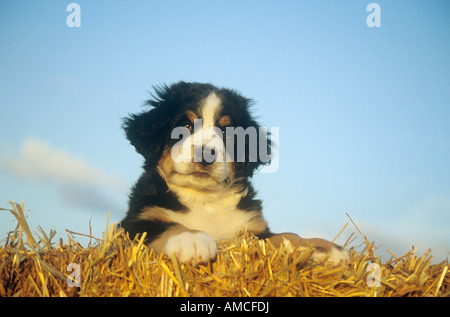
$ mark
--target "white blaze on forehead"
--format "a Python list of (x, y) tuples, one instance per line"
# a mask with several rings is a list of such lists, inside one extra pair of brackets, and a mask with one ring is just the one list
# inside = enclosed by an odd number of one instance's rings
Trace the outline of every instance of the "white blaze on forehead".
[(209, 127), (213, 127), (218, 114), (221, 108), (221, 100), (213, 91), (208, 97), (204, 99), (201, 111), (201, 115), (203, 120), (203, 126), (204, 128)]
[[(194, 131), (186, 146), (194, 145), (194, 151), (200, 159), (198, 154), (201, 150), (201, 158), (210, 163), (214, 161), (219, 162), (217, 161), (223, 162), (225, 153), (221, 130), (217, 127), (215, 127), (216, 119), (218, 118), (222, 105), (221, 99), (212, 91), (207, 97), (203, 99), (200, 105), (200, 120), (194, 120)], [(192, 151), (186, 151), (186, 153), (192, 154)], [(195, 157), (194, 155), (194, 161), (198, 162)]]

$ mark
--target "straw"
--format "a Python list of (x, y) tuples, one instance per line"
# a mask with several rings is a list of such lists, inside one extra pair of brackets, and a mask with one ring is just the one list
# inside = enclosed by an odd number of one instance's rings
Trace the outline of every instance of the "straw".
[[(218, 242), (218, 254), (216, 260), (205, 265), (194, 266), (180, 263), (175, 259), (155, 252), (144, 244), (145, 235), (132, 241), (124, 231), (108, 221), (101, 239), (93, 237), (91, 230), (86, 234), (79, 234), (69, 230), (66, 241), (53, 242), (55, 232), (45, 233), (40, 226), (34, 235), (30, 230), (24, 210), (24, 204), (11, 203), (11, 209), (2, 209), (10, 212), (17, 221), (17, 228), (6, 236), (4, 245), (0, 247), (0, 296), (61, 297), (93, 296), (97, 297), (114, 296), (176, 297), (181, 296), (226, 297), (304, 296), (319, 297), (381, 297), (404, 296), (416, 297), (429, 296), (450, 296), (450, 275), (447, 262), (431, 265), (431, 249), (420, 256), (415, 248), (400, 256), (393, 255), (394, 259), (383, 264), (375, 253), (374, 242), (370, 243), (349, 216), (350, 220), (364, 240), (363, 246), (348, 246), (352, 233), (345, 244), (350, 256), (350, 262), (347, 266), (333, 268), (313, 261), (311, 256), (313, 249), (295, 249), (287, 242), (277, 248), (267, 241), (259, 239), (248, 233), (231, 240)], [(89, 236), (94, 243), (86, 248), (76, 241), (74, 235)], [(336, 239), (342, 234), (347, 225), (337, 234)], [(78, 280), (79, 286), (73, 286)]]

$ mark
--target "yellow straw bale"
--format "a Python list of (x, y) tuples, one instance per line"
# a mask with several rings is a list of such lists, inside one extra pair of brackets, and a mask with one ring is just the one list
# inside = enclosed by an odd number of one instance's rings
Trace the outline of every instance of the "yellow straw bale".
[[(32, 233), (27, 223), (23, 205), (12, 203), (10, 211), (17, 221), (17, 228), (6, 236), (4, 245), (0, 247), (0, 296), (75, 297), (94, 296), (199, 297), (333, 297), (450, 296), (450, 275), (447, 261), (432, 266), (431, 249), (421, 256), (416, 255), (416, 250), (411, 250), (399, 258), (392, 254), (394, 259), (383, 264), (376, 255), (374, 243), (370, 243), (364, 235), (363, 251), (357, 251), (358, 247), (349, 248), (351, 262), (345, 267), (331, 268), (311, 260), (312, 249), (298, 250), (287, 242), (276, 248), (268, 242), (247, 234), (237, 237), (231, 241), (220, 241), (217, 259), (207, 265), (192, 266), (179, 263), (176, 259), (156, 253), (144, 244), (145, 234), (132, 242), (124, 231), (108, 221), (102, 240), (88, 235), (95, 243), (84, 248), (76, 241), (74, 232), (70, 231), (67, 241), (52, 242), (55, 232), (46, 233), (38, 226), (39, 233)], [(352, 234), (344, 245), (353, 242)]]

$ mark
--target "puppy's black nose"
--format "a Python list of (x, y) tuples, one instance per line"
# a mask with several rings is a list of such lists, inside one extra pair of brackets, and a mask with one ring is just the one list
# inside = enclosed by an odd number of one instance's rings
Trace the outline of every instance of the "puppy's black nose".
[(209, 162), (205, 160), (202, 160), (201, 164), (204, 166), (207, 166), (212, 164), (213, 163), (215, 162), (213, 161)]
[(194, 150), (194, 161), (198, 163), (200, 163), (204, 166), (206, 166), (210, 165), (215, 162), (216, 158), (216, 152), (214, 148), (204, 147), (202, 147)]

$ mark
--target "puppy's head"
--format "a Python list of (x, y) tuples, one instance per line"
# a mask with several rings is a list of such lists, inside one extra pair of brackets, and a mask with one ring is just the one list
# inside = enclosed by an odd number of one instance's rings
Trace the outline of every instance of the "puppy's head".
[(155, 108), (149, 111), (133, 115), (124, 120), (124, 127), (127, 137), (146, 161), (145, 168), (157, 168), (167, 182), (175, 185), (205, 190), (212, 190), (229, 185), (237, 179), (250, 177), (260, 165), (270, 163), (270, 144), (268, 135), (251, 116), (249, 109), (252, 101), (231, 90), (217, 88), (209, 84), (179, 82), (175, 84), (155, 89), (156, 96), (147, 103)]

